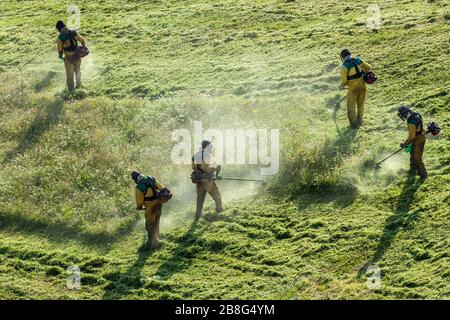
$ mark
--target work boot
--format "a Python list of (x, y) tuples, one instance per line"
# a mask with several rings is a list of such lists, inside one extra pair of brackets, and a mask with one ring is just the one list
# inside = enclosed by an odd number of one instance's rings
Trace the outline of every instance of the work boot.
[(158, 239), (157, 241), (153, 241), (150, 246), (150, 249), (153, 250), (159, 249), (161, 247), (161, 243)]
[(419, 175), (422, 180), (425, 180), (427, 178), (427, 174), (428, 175), (426, 170), (424, 166), (423, 165), (419, 167), (418, 172)]
[(216, 208), (216, 213), (220, 213), (223, 212), (223, 208)]

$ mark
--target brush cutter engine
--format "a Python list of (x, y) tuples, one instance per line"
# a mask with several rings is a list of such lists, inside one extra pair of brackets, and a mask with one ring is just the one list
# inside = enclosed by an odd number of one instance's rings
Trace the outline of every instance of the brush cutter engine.
[(198, 170), (193, 170), (191, 174), (191, 179), (192, 183), (196, 184), (201, 182), (204, 176), (202, 171)]
[(172, 194), (169, 189), (165, 188), (163, 188), (159, 193), (159, 197), (163, 203), (164, 203), (168, 201), (172, 198)]
[(440, 133), (441, 129), (437, 123), (433, 122), (432, 122), (428, 124), (427, 129), (427, 133), (431, 133), (434, 136), (438, 135)]
[(89, 56), (89, 51), (87, 47), (85, 46), (80, 46), (76, 49), (78, 49), (78, 53), (81, 59), (82, 58), (83, 58), (87, 56), (88, 54)]
[(373, 84), (377, 79), (377, 77), (374, 72), (370, 71), (364, 73), (363, 77), (364, 81), (368, 84)]

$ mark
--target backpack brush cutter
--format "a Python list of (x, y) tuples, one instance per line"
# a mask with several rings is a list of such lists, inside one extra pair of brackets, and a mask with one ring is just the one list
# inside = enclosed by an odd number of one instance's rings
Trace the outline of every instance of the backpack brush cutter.
[(193, 171), (191, 175), (191, 179), (192, 183), (198, 183), (202, 181), (211, 181), (226, 180), (239, 181), (258, 182), (262, 182), (263, 184), (267, 183), (263, 180), (261, 179), (249, 179), (245, 178), (225, 177), (217, 175), (205, 176), (204, 175), (204, 174), (198, 171)]
[(381, 163), (385, 162), (387, 160), (396, 154), (403, 150), (403, 148), (400, 148), (400, 149), (396, 151), (387, 157), (380, 161), (375, 164), (375, 169), (380, 169), (381, 167)]
[(260, 179), (256, 179), (238, 178), (228, 177), (216, 176), (216, 177), (212, 179), (217, 180), (227, 180), (242, 181), (259, 182), (264, 182), (264, 181)]
[[(412, 144), (409, 145), (404, 147), (403, 147), (396, 151), (392, 154), (380, 161), (375, 164), (375, 168), (377, 169), (381, 168), (381, 164), (393, 156), (398, 153), (402, 150), (405, 149), (405, 152), (411, 152), (412, 150)], [(432, 122), (428, 124), (427, 129), (425, 132), (425, 134), (431, 133), (434, 136), (438, 135), (441, 131), (441, 129), (437, 123), (436, 122)]]

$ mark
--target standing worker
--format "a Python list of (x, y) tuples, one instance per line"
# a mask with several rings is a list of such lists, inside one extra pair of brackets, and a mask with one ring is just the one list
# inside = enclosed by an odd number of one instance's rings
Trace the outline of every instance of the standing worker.
[[(356, 128), (363, 124), (363, 116), (366, 93), (366, 83), (362, 76), (370, 70), (371, 66), (358, 57), (353, 58), (349, 50), (347, 49), (343, 49), (340, 54), (340, 56), (342, 63), (340, 74), (340, 88), (343, 89), (348, 86), (347, 103), (347, 109), (348, 119), (352, 128)], [(356, 105), (357, 107), (357, 113), (356, 110)]]
[(209, 193), (215, 202), (216, 212), (219, 213), (223, 211), (221, 194), (214, 180), (215, 176), (222, 170), (220, 165), (214, 167), (213, 164), (212, 152), (213, 146), (209, 140), (202, 141), (200, 151), (196, 153), (192, 159), (192, 182), (196, 184), (197, 194), (196, 214), (195, 219), (198, 220), (201, 216), (206, 194)]
[(63, 21), (57, 21), (56, 28), (60, 34), (57, 39), (57, 50), (60, 58), (64, 61), (67, 80), (67, 86), (70, 93), (72, 93), (74, 89), (74, 75), (76, 79), (76, 86), (78, 89), (81, 85), (81, 59), (78, 47), (78, 41), (85, 47), (85, 40), (74, 30), (69, 30), (66, 26)]
[(414, 112), (411, 108), (404, 106), (400, 106), (398, 109), (398, 115), (402, 120), (407, 122), (407, 127), (409, 135), (407, 139), (402, 143), (400, 145), (401, 148), (408, 148), (407, 150), (412, 149), (408, 152), (410, 152), (410, 173), (414, 175), (418, 173), (421, 179), (426, 179), (427, 173), (425, 166), (423, 162), (422, 157), (426, 140), (426, 137), (423, 124), (423, 120), (421, 116), (418, 112)]
[(160, 246), (159, 236), (160, 238), (159, 230), (160, 218), (163, 204), (172, 198), (172, 193), (155, 178), (151, 176), (146, 176), (136, 171), (132, 171), (131, 176), (136, 185), (135, 193), (137, 210), (145, 210), (146, 229), (151, 248), (155, 249)]

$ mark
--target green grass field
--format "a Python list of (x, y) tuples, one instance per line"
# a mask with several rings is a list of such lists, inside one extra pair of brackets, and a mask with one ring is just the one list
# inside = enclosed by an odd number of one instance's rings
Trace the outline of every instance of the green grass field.
[[(2, 50), (0, 64), (0, 299), (450, 299), (450, 141), (447, 129), (450, 125), (449, 4), (445, 1), (380, 1), (382, 28), (377, 32), (366, 27), (369, 3), (356, 4), (334, 0), (306, 1), (285, 0), (247, 1), (134, 1), (126, 0), (77, 1), (81, 14), (79, 33), (85, 37), (91, 54), (82, 61), (83, 88), (70, 95), (66, 94), (64, 67), (55, 50), (55, 21), (72, 16), (67, 11), (71, 1), (20, 1), (1, 0), (0, 39)], [(265, 184), (220, 181), (226, 211), (217, 216), (209, 197), (202, 221), (194, 223), (195, 187), (190, 181), (190, 165), (176, 166), (169, 160), (172, 148), (171, 131), (181, 128), (192, 129), (193, 121), (202, 121), (205, 128), (280, 128), (281, 170)], [(344, 102), (335, 114), (334, 103), (345, 94), (339, 91), (339, 52), (345, 46), (372, 65), (380, 80), (368, 88), (364, 125), (358, 130), (349, 130)], [(410, 103), (427, 121), (436, 120), (444, 130), (439, 137), (427, 140), (424, 158), (430, 177), (424, 182), (407, 176), (409, 156), (403, 152), (388, 160), (379, 171), (372, 164), (396, 150), (406, 136), (406, 126), (396, 115), (397, 106)], [(162, 224), (163, 246), (159, 251), (147, 250), (142, 212), (136, 212), (130, 171), (136, 169), (156, 176), (174, 192), (174, 199), (164, 207)], [(372, 290), (367, 287), (365, 269), (374, 262), (382, 271), (381, 289)], [(257, 170), (251, 166), (223, 165), (224, 175), (257, 177)], [(67, 289), (68, 266), (78, 265), (81, 272), (81, 290)]]

